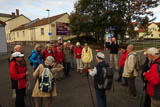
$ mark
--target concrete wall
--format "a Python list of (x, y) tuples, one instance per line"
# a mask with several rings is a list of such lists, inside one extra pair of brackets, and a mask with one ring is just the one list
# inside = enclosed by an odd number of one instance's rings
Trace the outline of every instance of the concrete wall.
[(6, 53), (7, 53), (7, 47), (6, 40), (5, 27), (0, 27), (0, 55)]

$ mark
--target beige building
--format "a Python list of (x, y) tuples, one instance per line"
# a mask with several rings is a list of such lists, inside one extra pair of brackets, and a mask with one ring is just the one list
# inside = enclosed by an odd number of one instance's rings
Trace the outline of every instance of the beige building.
[(64, 38), (62, 39), (67, 39), (71, 37), (69, 31), (70, 31), (69, 26), (69, 15), (66, 13), (62, 13), (64, 14), (61, 14), (47, 18), (46, 18), (39, 20), (39, 19), (29, 22), (31, 23), (24, 24), (16, 28), (11, 31), (11, 37), (15, 39), (13, 40), (16, 42), (26, 41), (31, 42), (41, 42), (52, 41), (57, 40), (58, 36), (62, 36)]
[(1, 13), (0, 14), (0, 20), (4, 22), (12, 18), (13, 16), (9, 14)]
[(148, 25), (148, 31), (144, 30), (146, 29), (141, 28), (138, 30), (139, 36), (139, 38), (144, 39), (160, 39), (160, 22), (156, 23), (152, 23)]

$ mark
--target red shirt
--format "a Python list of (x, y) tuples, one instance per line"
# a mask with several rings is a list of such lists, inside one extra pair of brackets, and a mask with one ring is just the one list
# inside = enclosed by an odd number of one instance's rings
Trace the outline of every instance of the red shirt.
[(49, 54), (46, 48), (41, 54), (43, 60), (44, 60), (49, 56), (53, 56), (54, 58), (54, 55), (52, 49), (50, 53)]
[(21, 89), (26, 87), (26, 81), (27, 81), (26, 77), (26, 73), (27, 69), (26, 66), (22, 67), (21, 65), (20, 67), (20, 64), (14, 61), (12, 61), (9, 66), (10, 77), (14, 80), (18, 80), (18, 84), (16, 85), (18, 85), (18, 89)]
[(77, 47), (76, 46), (75, 51), (76, 58), (81, 59), (82, 49), (81, 47)]
[(127, 51), (123, 53), (122, 54), (120, 60), (120, 67), (124, 67), (125, 61), (127, 57), (128, 53)]
[[(157, 64), (155, 63), (153, 63), (150, 68), (149, 72), (144, 73), (144, 76), (147, 81), (148, 81), (147, 86), (147, 92), (149, 96), (154, 96), (154, 89), (156, 85), (160, 84), (160, 78), (158, 74), (157, 68)], [(155, 62), (159, 62), (160, 64), (160, 58)], [(159, 66), (160, 68), (160, 65)]]
[(56, 62), (61, 63), (63, 62), (64, 58), (64, 52), (62, 51), (58, 52), (57, 49), (54, 53), (54, 57)]

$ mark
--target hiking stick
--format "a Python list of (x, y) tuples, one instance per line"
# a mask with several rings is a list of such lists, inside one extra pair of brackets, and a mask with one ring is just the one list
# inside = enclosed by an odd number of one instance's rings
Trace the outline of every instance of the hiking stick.
[(90, 93), (93, 106), (94, 107), (95, 107), (94, 99), (93, 96), (90, 84), (88, 71), (87, 69), (87, 77), (89, 89)]

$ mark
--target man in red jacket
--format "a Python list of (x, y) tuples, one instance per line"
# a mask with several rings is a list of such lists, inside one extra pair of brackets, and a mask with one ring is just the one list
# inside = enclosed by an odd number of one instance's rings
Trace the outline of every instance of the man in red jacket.
[(53, 49), (55, 52), (57, 49), (57, 45), (61, 44), (62, 42), (62, 38), (60, 37), (58, 37), (58, 39), (57, 43), (54, 44)]
[(150, 65), (150, 70), (147, 72), (146, 72), (143, 74), (146, 80), (148, 81), (147, 86), (147, 93), (151, 98), (151, 107), (160, 107), (160, 57), (159, 50), (153, 47), (154, 48), (149, 48), (146, 52), (148, 56), (149, 60), (153, 61), (152, 62), (151, 67)]
[[(57, 44), (57, 48), (54, 52), (54, 56), (56, 63), (63, 64), (64, 60), (64, 53), (62, 49), (63, 45), (61, 42), (58, 46)], [(64, 78), (64, 76), (63, 72), (59, 72), (56, 78), (58, 79), (56, 80), (60, 80)]]
[[(123, 81), (122, 80), (122, 76), (124, 67), (125, 61), (127, 57), (128, 53), (126, 49), (127, 47), (123, 45), (124, 46), (121, 46), (122, 55), (121, 56), (120, 61), (120, 65), (119, 76), (117, 80), (119, 82)], [(124, 80), (124, 85), (127, 85), (127, 81), (125, 77)]]
[(43, 60), (44, 62), (48, 56), (54, 56), (51, 45), (49, 43), (48, 45), (47, 43), (46, 48), (41, 54), (41, 56)]

